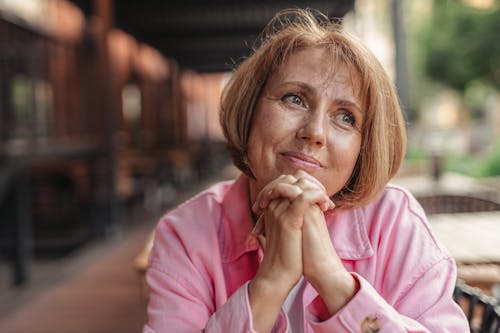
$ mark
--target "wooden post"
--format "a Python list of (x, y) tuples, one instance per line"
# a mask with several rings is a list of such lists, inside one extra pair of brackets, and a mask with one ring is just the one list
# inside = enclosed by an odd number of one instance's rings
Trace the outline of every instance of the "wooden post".
[(115, 83), (111, 74), (107, 37), (114, 23), (114, 16), (113, 12), (114, 4), (113, 0), (93, 0), (95, 15), (99, 21), (99, 28), (97, 32), (98, 56), (97, 66), (98, 76), (98, 81), (93, 82), (101, 88), (101, 92), (102, 102), (99, 118), (106, 124), (103, 128), (102, 138), (105, 149), (105, 162), (106, 198), (108, 209), (108, 218), (109, 224), (104, 226), (104, 232), (111, 235), (115, 235), (120, 232), (118, 199), (117, 194), (117, 153), (116, 130), (116, 115), (113, 89), (115, 88)]

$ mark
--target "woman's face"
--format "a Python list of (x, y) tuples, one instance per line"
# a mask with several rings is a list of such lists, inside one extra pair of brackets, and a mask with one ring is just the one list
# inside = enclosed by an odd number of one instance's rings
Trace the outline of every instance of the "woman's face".
[(299, 51), (291, 55), (285, 63), (269, 78), (257, 103), (248, 145), (248, 164), (255, 178), (250, 185), (251, 197), (253, 201), (259, 191), (269, 182), (282, 174), (292, 174), (301, 169), (316, 177), (325, 187), (330, 197), (343, 188), (349, 180), (355, 166), (360, 150), (362, 135), (361, 131), (364, 115), (359, 89), (359, 77), (351, 74), (344, 64), (336, 64), (332, 67), (331, 58), (325, 50), (320, 48), (312, 48)]

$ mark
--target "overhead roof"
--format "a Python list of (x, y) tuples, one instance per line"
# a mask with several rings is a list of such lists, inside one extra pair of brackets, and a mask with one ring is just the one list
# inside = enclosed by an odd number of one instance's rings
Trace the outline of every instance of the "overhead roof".
[[(232, 68), (233, 64), (249, 54), (252, 44), (271, 17), (279, 10), (293, 7), (317, 9), (331, 17), (343, 17), (354, 5), (354, 0), (324, 0), (306, 1), (262, 0), (149, 0), (135, 1), (113, 0), (115, 26), (131, 34), (138, 40), (154, 47), (166, 56), (174, 58), (183, 68), (191, 68), (201, 72), (227, 71)], [(72, 0), (88, 14), (91, 9), (88, 0)]]

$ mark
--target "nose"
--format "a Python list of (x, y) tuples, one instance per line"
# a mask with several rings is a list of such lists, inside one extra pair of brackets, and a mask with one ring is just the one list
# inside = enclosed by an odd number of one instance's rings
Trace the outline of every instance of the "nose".
[(325, 128), (326, 124), (326, 118), (323, 112), (318, 111), (309, 113), (305, 118), (301, 126), (297, 132), (297, 137), (301, 140), (307, 141), (309, 143), (317, 146), (321, 146), (325, 145), (326, 141), (326, 137), (327, 131)]

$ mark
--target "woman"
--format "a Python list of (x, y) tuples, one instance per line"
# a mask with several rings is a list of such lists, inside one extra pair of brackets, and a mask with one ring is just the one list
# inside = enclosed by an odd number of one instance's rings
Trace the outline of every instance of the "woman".
[(324, 18), (318, 18), (308, 11), (297, 10), (279, 13), (269, 26), (269, 33), (255, 52), (239, 66), (225, 90), (221, 105), (221, 121), (234, 163), (243, 173), (237, 180), (218, 184), (178, 207), (164, 217), (158, 225), (147, 276), (150, 292), (148, 310), (149, 320), (143, 332), (347, 332), (468, 332), (467, 321), (452, 298), (456, 275), (454, 261), (434, 238), (422, 209), (411, 195), (403, 189), (386, 184), (398, 170), (405, 151), (405, 129), (394, 88), (379, 62), (364, 46)]

